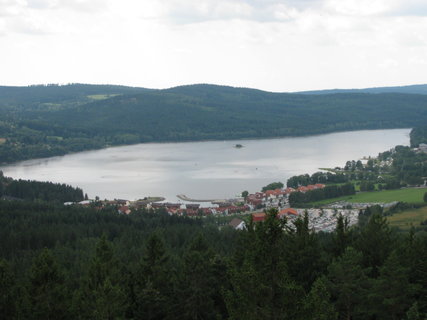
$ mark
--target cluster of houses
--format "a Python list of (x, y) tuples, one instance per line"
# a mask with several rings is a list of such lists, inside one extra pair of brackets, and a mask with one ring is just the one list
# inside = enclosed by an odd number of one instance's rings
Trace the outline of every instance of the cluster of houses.
[[(288, 199), (289, 194), (293, 192), (304, 192), (325, 187), (325, 184), (313, 184), (315, 185), (302, 186), (295, 188), (290, 188), (270, 190), (263, 192), (257, 192), (253, 194), (249, 194), (245, 199), (241, 198), (215, 204), (215, 206), (207, 207), (202, 207), (197, 203), (192, 203), (184, 204), (180, 203), (158, 202), (152, 202), (144, 200), (131, 201), (122, 199), (108, 200), (96, 200), (98, 201), (87, 200), (77, 203), (84, 206), (92, 205), (100, 209), (106, 207), (115, 207), (119, 213), (128, 214), (132, 212), (132, 210), (144, 208), (149, 209), (158, 209), (163, 208), (171, 215), (201, 216), (214, 215), (227, 215), (239, 213), (248, 213), (265, 208), (277, 208), (284, 214), (285, 210), (289, 210)], [(76, 204), (69, 202), (64, 205)]]
[(179, 203), (153, 203), (147, 207), (156, 209), (163, 208), (171, 215), (201, 216), (216, 215), (220, 214), (222, 215), (226, 215), (239, 213), (243, 213), (251, 210), (251, 207), (245, 204), (236, 204), (224, 202), (225, 203), (221, 203), (216, 207), (202, 207), (198, 204), (193, 203), (184, 205)]
[(279, 208), (288, 205), (288, 199), (289, 195), (293, 192), (305, 192), (317, 189), (321, 189), (326, 186), (323, 184), (312, 184), (314, 185), (300, 186), (297, 188), (290, 188), (282, 189), (268, 190), (264, 192), (258, 192), (253, 194), (249, 194), (246, 199), (246, 203), (257, 208), (265, 207), (267, 208), (271, 207), (275, 207)]

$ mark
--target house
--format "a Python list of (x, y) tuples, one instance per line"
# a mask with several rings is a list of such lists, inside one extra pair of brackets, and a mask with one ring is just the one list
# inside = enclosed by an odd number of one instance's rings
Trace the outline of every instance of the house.
[(289, 194), (296, 191), (294, 188), (289, 187), (287, 188), (283, 191), (287, 194)]
[(266, 214), (264, 213), (253, 213), (252, 216), (253, 222), (257, 222), (264, 221), (266, 217)]
[(233, 218), (230, 223), (228, 224), (236, 230), (242, 230), (246, 228), (246, 225), (244, 221), (240, 219), (236, 218)]
[(282, 210), (278, 213), (278, 217), (280, 218), (284, 218), (283, 217), (292, 215), (297, 216), (298, 214), (298, 212), (294, 209), (290, 208), (286, 208)]
[(310, 190), (305, 186), (301, 186), (296, 189), (300, 192), (302, 192), (304, 193)]
[(131, 211), (128, 206), (122, 206), (118, 208), (118, 213), (125, 214), (130, 214), (131, 212)]

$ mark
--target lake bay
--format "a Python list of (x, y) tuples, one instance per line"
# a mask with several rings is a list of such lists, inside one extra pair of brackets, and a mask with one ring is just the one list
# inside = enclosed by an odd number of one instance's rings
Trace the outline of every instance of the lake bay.
[[(98, 196), (102, 199), (122, 198), (132, 200), (150, 196), (162, 196), (173, 202), (177, 202), (176, 194), (185, 194), (192, 198), (230, 198), (244, 190), (251, 192), (259, 191), (263, 186), (274, 181), (281, 181), (285, 183), (286, 179), (294, 175), (317, 172), (320, 167), (344, 166), (347, 160), (357, 160), (365, 156), (374, 156), (397, 145), (409, 145), (409, 129), (393, 129), (391, 130), (371, 130), (344, 132), (312, 136), (253, 140), (192, 142), (180, 143), (155, 143), (124, 146), (77, 153), (64, 156), (25, 161), (1, 167), (4, 175), (16, 178), (65, 183), (82, 188), (91, 198)], [(235, 148), (235, 144), (242, 144), (243, 148)]]

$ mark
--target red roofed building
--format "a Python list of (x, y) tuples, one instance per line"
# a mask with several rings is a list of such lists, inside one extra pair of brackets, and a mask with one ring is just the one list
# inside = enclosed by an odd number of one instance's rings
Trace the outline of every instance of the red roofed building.
[(297, 216), (298, 214), (298, 212), (294, 209), (290, 208), (286, 208), (286, 209), (281, 210), (278, 215), (279, 218), (282, 218), (287, 215), (293, 215)]
[(296, 191), (294, 188), (289, 187), (287, 188), (283, 191), (287, 194), (289, 194)]
[(131, 212), (131, 211), (128, 206), (123, 206), (118, 208), (118, 212), (124, 214), (130, 214)]
[(265, 220), (266, 214), (264, 213), (254, 213), (253, 215), (252, 213), (252, 218), (254, 222), (258, 222), (263, 221)]

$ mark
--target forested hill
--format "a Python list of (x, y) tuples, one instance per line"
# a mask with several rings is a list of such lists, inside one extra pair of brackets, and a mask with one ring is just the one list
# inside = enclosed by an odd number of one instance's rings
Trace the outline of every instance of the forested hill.
[(418, 147), (420, 143), (422, 143), (427, 144), (427, 125), (421, 125), (423, 126), (416, 127), (411, 131), (410, 136), (411, 146), (414, 147)]
[(299, 94), (323, 94), (346, 93), (373, 93), (371, 94), (380, 93), (394, 93), (417, 94), (427, 94), (427, 84), (421, 84), (419, 85), (402, 86), (386, 87), (379, 87), (359, 89), (334, 89), (320, 90), (310, 91), (296, 92)]
[(97, 99), (106, 98), (110, 96), (126, 94), (132, 94), (149, 90), (150, 89), (112, 85), (96, 85), (80, 84), (58, 85), (36, 85), (24, 87), (12, 86), (0, 86), (0, 106), (19, 107), (27, 108), (36, 107), (49, 107), (56, 106), (58, 107), (70, 104), (76, 104), (87, 103)]
[(32, 158), (50, 156), (114, 145), (129, 144), (143, 142), (252, 138), (307, 135), (349, 130), (415, 127), (427, 122), (427, 95), (396, 93), (348, 93), (315, 95), (266, 92), (252, 89), (210, 85), (183, 86), (162, 90), (153, 90), (115, 86), (70, 85), (72, 86), (29, 87), (23, 88), (2, 87), (0, 91), (0, 163)]

